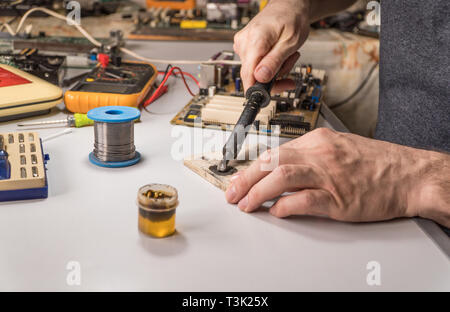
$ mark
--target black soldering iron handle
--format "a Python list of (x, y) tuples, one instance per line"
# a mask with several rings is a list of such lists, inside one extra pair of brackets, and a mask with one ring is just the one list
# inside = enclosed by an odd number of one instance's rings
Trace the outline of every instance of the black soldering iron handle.
[(255, 120), (258, 113), (259, 113), (260, 109), (259, 104), (251, 102), (245, 106), (243, 111), (231, 134), (223, 148), (223, 153), (224, 159), (228, 160), (235, 159), (237, 155), (241, 149), (247, 135), (249, 129)]
[(218, 166), (218, 170), (222, 171), (226, 170), (228, 161), (236, 158), (244, 143), (246, 137), (251, 126), (252, 125), (261, 109), (267, 106), (270, 102), (271, 98), (270, 93), (276, 79), (275, 77), (268, 83), (260, 83), (258, 82), (248, 89), (246, 93), (247, 102), (242, 113), (231, 134), (223, 148), (223, 159)]
[(272, 88), (276, 80), (275, 76), (271, 81), (267, 83), (263, 83), (257, 82), (246, 91), (246, 98), (250, 100), (250, 97), (256, 93), (260, 93), (262, 96), (264, 100), (261, 104), (261, 108), (267, 107), (270, 102), (271, 98), (270, 92), (271, 93)]

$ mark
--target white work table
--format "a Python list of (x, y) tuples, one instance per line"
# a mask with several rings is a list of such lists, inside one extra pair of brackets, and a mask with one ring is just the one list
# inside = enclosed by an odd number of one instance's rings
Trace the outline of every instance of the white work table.
[[(186, 104), (190, 97), (180, 80), (171, 79), (169, 92), (148, 108), (161, 114), (142, 113), (141, 122), (135, 125), (135, 145), (144, 158), (135, 166), (119, 169), (107, 169), (94, 166), (87, 159), (93, 148), (93, 127), (74, 129), (73, 133), (44, 143), (44, 151), (51, 156), (48, 164), (49, 198), (42, 200), (0, 203), (0, 291), (104, 291), (295, 291), (318, 290), (363, 291), (414, 290), (450, 290), (450, 259), (415, 221), (407, 219), (367, 224), (351, 224), (310, 217), (274, 218), (264, 210), (249, 214), (241, 212), (236, 206), (226, 203), (223, 192), (183, 166), (183, 161), (171, 157), (172, 144), (180, 139), (171, 135), (174, 128), (169, 122), (178, 110)], [(136, 198), (138, 188), (149, 183), (170, 184), (178, 189), (180, 202), (176, 214), (177, 234), (163, 239), (153, 239), (140, 234), (137, 227), (138, 213)], [(221, 49), (232, 49), (231, 43), (130, 42), (129, 48), (137, 48), (137, 52), (149, 56), (169, 58), (205, 59)], [(381, 267), (381, 286), (368, 286), (366, 265), (371, 261), (377, 261)], [(81, 265), (81, 286), (70, 286), (65, 282), (69, 271), (66, 267), (73, 260)], [(27, 120), (47, 120), (64, 118), (66, 113), (57, 111), (54, 115), (37, 117)], [(17, 129), (16, 122), (0, 123), (0, 133)], [(39, 130), (42, 137), (58, 132), (61, 128)], [(193, 133), (193, 128), (179, 127), (183, 133)], [(188, 71), (195, 72), (195, 66), (185, 66)], [(428, 224), (439, 234), (435, 224)], [(321, 125), (330, 125), (321, 118)]]

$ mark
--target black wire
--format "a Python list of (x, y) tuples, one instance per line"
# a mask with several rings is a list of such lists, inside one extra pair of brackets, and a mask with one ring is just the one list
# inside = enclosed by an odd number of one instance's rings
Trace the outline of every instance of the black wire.
[(168, 64), (165, 71), (164, 75), (161, 81), (165, 81), (164, 80), (166, 77), (169, 71), (173, 66), (170, 64)]
[[(140, 105), (142, 109), (143, 109), (148, 113), (157, 115), (161, 115), (158, 113), (156, 113), (149, 110), (143, 105), (142, 104), (142, 103), (146, 103), (144, 102), (152, 95), (149, 91), (149, 93), (145, 99)], [(164, 75), (161, 81), (161, 82), (164, 81), (169, 71), (173, 66), (170, 64), (168, 64), (165, 70)], [(157, 88), (156, 86), (155, 90)], [(158, 86), (159, 88), (159, 85)]]
[(358, 87), (350, 96), (343, 100), (333, 105), (330, 105), (330, 108), (334, 109), (341, 106), (346, 103), (350, 101), (352, 99), (362, 90), (369, 80), (376, 68), (379, 64), (377, 61), (372, 67), (366, 77)]

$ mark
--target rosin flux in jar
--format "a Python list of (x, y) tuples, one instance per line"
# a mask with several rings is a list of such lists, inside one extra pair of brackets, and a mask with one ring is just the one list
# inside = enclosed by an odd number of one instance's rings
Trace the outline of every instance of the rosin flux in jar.
[(167, 237), (175, 232), (175, 221), (176, 209), (178, 205), (178, 194), (176, 189), (172, 186), (161, 184), (149, 184), (140, 188), (138, 194), (138, 199), (139, 215), (138, 222), (139, 230), (145, 234), (159, 238)]

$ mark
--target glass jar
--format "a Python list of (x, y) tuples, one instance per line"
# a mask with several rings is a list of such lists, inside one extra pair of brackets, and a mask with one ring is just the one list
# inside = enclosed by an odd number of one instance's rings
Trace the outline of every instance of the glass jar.
[(139, 219), (138, 224), (140, 231), (148, 235), (159, 238), (166, 237), (173, 234), (175, 231), (175, 221), (176, 209), (178, 205), (178, 194), (176, 189), (172, 186), (160, 184), (149, 184), (140, 188), (138, 194)]

